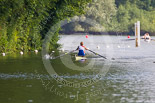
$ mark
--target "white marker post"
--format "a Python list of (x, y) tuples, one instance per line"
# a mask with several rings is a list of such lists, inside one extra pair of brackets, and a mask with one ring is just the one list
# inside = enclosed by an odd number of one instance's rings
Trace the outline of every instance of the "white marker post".
[(137, 21), (137, 23), (135, 23), (135, 34), (136, 40), (135, 38), (136, 42), (136, 47), (139, 47), (140, 45), (140, 21)]

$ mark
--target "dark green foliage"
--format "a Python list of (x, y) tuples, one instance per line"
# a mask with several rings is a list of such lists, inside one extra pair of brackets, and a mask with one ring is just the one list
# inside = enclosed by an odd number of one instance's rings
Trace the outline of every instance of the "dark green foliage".
[(155, 32), (155, 9), (154, 7), (155, 5), (153, 5), (155, 1), (153, 0), (116, 0), (115, 2), (118, 8), (117, 9), (117, 13), (115, 17), (114, 18), (115, 21), (111, 23), (113, 24), (111, 25), (117, 25), (115, 29), (113, 26), (113, 31), (118, 31), (129, 32), (134, 31), (134, 24), (136, 21), (140, 21), (141, 23), (141, 30), (149, 32)]
[(155, 0), (116, 0), (115, 2), (118, 8), (120, 5), (124, 5), (128, 2), (132, 3), (133, 4), (138, 6), (138, 8), (145, 10), (153, 10), (155, 6)]
[[(26, 51), (33, 50), (37, 49), (40, 50), (42, 46), (42, 42), (45, 37), (46, 33), (49, 31), (50, 27), (54, 25), (60, 21), (68, 17), (71, 17), (75, 15), (80, 15), (84, 12), (84, 8), (87, 3), (91, 1), (89, 0), (0, 0), (0, 52), (7, 52)], [(58, 29), (51, 41), (51, 49), (56, 48), (58, 47), (57, 43), (58, 39), (58, 33), (59, 29)]]

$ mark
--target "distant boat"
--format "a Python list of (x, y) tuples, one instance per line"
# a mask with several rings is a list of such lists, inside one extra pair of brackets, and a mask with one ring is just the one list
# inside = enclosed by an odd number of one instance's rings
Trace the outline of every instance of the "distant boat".
[(150, 41), (150, 39), (148, 39), (144, 40), (144, 41), (149, 43)]
[(84, 60), (88, 59), (85, 57), (75, 55), (75, 61)]

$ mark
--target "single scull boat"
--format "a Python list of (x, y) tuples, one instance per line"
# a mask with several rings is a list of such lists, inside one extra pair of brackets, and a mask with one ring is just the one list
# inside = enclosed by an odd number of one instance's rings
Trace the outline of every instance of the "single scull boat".
[(82, 60), (86, 60), (88, 58), (84, 57), (75, 55), (75, 60), (77, 61)]

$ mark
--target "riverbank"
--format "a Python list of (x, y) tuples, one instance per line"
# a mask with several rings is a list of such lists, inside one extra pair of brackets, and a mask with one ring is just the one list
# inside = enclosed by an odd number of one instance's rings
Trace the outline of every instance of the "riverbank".
[[(67, 31), (69, 32), (60, 31), (59, 33), (63, 35), (70, 35), (79, 34), (83, 34), (96, 35), (113, 35), (118, 36), (123, 35), (121, 36), (125, 35), (123, 36), (128, 35), (132, 35), (130, 36), (135, 35), (134, 33), (134, 31), (126, 32), (113, 32), (115, 31), (102, 32), (88, 31), (89, 32), (83, 31)], [(141, 31), (141, 36), (142, 36), (148, 31)], [(147, 32), (151, 35), (149, 36), (155, 36), (155, 33), (149, 32)]]

